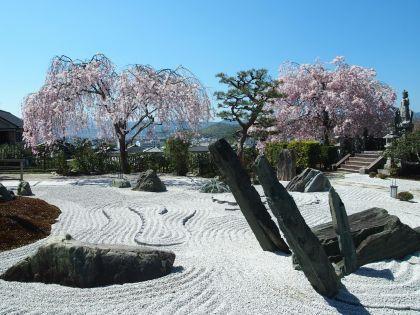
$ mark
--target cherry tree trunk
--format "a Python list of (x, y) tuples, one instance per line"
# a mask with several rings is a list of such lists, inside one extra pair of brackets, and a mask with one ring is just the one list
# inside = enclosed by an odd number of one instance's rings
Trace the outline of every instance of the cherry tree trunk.
[(130, 172), (130, 170), (128, 160), (128, 156), (125, 137), (126, 136), (118, 135), (119, 145), (120, 154), (120, 158), (121, 172), (125, 174), (129, 174)]

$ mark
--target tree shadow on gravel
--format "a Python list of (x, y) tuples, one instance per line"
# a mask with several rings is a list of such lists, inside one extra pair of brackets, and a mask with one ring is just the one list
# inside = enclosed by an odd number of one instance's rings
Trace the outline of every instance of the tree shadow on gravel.
[(325, 298), (326, 302), (332, 307), (336, 309), (338, 313), (343, 314), (351, 314), (366, 315), (371, 313), (363, 306), (358, 298), (347, 290), (347, 288), (343, 285), (338, 294), (334, 299)]
[(188, 189), (195, 190), (197, 190), (203, 186), (207, 181), (204, 179), (192, 179), (187, 177), (184, 179), (162, 179), (162, 182), (168, 187), (184, 187)]
[(112, 180), (108, 178), (103, 178), (105, 179), (82, 179), (70, 184), (76, 186), (110, 186)]
[(394, 276), (390, 269), (385, 269), (377, 270), (372, 268), (366, 267), (360, 267), (354, 274), (361, 276), (376, 278), (381, 278), (393, 281), (394, 280)]
[(185, 268), (182, 266), (174, 266), (171, 271), (171, 273), (181, 273), (185, 271)]

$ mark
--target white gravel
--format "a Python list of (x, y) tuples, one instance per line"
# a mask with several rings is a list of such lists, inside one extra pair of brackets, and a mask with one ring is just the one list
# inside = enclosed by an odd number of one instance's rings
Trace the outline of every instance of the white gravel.
[[(110, 177), (81, 179), (41, 180), (31, 182), (35, 196), (60, 207), (62, 213), (51, 234), (69, 233), (75, 238), (86, 242), (129, 245), (146, 244), (174, 251), (176, 255), (174, 271), (166, 277), (145, 282), (88, 289), (82, 289), (38, 283), (23, 283), (0, 281), (0, 314), (38, 313), (61, 314), (140, 314), (230, 313), (253, 314), (368, 314), (420, 313), (420, 252), (408, 257), (401, 261), (390, 260), (366, 265), (342, 281), (347, 289), (342, 289), (337, 299), (325, 299), (314, 291), (302, 273), (293, 269), (290, 256), (262, 251), (240, 211), (225, 211), (233, 206), (212, 202), (212, 197), (224, 200), (234, 200), (230, 194), (206, 194), (197, 192), (204, 179), (163, 176), (169, 191), (162, 193), (147, 193), (109, 187)], [(389, 197), (388, 182), (352, 173), (343, 178), (332, 179), (333, 185), (342, 198), (349, 214), (361, 211), (374, 206), (383, 207), (413, 228), (420, 225), (420, 182), (399, 181), (400, 186), (415, 193), (415, 202), (411, 203), (398, 201)], [(292, 193), (307, 223), (311, 226), (330, 221), (327, 193)], [(36, 250), (45, 240), (41, 240), (36, 243), (13, 250), (0, 253), (0, 273)], [(6, 185), (17, 185), (13, 182), (2, 182)], [(161, 214), (165, 207), (168, 212)]]

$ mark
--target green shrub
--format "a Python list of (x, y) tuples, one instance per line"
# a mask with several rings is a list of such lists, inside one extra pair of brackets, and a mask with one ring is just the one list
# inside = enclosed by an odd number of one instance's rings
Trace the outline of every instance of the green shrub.
[(200, 192), (205, 193), (219, 193), (230, 192), (230, 190), (228, 186), (224, 183), (216, 179), (211, 179), (210, 182), (209, 182), (205, 184), (200, 188)]
[(157, 172), (161, 172), (163, 173), (168, 171), (170, 167), (170, 162), (167, 156), (163, 154), (159, 153), (151, 153), (141, 152), (143, 153), (130, 154), (128, 158), (131, 169), (136, 172), (142, 172), (147, 170), (152, 169)]
[(296, 160), (296, 164), (298, 171), (308, 167), (315, 168), (318, 164), (322, 164), (325, 168), (329, 168), (334, 163), (338, 161), (338, 152), (336, 146), (322, 145), (316, 141), (300, 141), (294, 140), (288, 143), (286, 142), (270, 142), (265, 145), (264, 153), (270, 163), (274, 168), (277, 164), (279, 155), (282, 149), (287, 148), (295, 152)]
[(375, 176), (381, 179), (386, 179), (388, 176), (385, 174), (379, 173)]
[(385, 150), (384, 155), (386, 157), (390, 157), (395, 160), (401, 160), (409, 162), (420, 162), (420, 130), (412, 133), (405, 135), (393, 142), (391, 146)]
[(414, 198), (413, 194), (407, 191), (402, 191), (397, 194), (397, 199), (401, 200), (402, 201), (408, 201), (413, 199)]
[(164, 151), (165, 155), (169, 160), (171, 168), (177, 175), (181, 176), (185, 176), (188, 172), (189, 151), (188, 150), (190, 146), (190, 142), (188, 139), (184, 139), (177, 137), (170, 137), (166, 142), (165, 149)]
[(249, 174), (253, 174), (253, 165), (255, 161), (259, 154), (257, 149), (253, 147), (246, 147), (248, 148), (244, 148), (244, 156), (243, 165), (246, 170), (248, 173)]
[(377, 176), (376, 172), (370, 172), (369, 175), (370, 178), (375, 178)]
[(315, 168), (320, 161), (321, 146), (319, 142), (313, 141), (291, 141), (287, 147), (295, 151), (296, 159), (296, 166), (301, 170), (308, 167)]
[(218, 175), (218, 171), (217, 167), (208, 152), (204, 152), (200, 153), (190, 153), (189, 156), (189, 170), (195, 173), (199, 176), (208, 178), (212, 178)]
[(74, 150), (72, 164), (72, 170), (77, 173), (84, 174), (93, 174), (91, 173), (101, 174), (111, 172), (116, 172), (120, 170), (120, 166), (118, 162), (107, 155), (106, 151), (107, 145), (103, 142), (98, 142), (94, 145), (90, 140), (84, 139), (76, 139), (74, 142)]
[(60, 153), (59, 151), (55, 157), (55, 160), (57, 164), (57, 170), (56, 172), (61, 175), (68, 175), (70, 172), (70, 168), (67, 162), (67, 160), (64, 152), (61, 151)]
[(278, 162), (278, 158), (280, 153), (283, 149), (287, 148), (287, 142), (270, 142), (265, 145), (264, 152), (265, 155), (270, 164), (274, 167), (276, 166)]
[(320, 162), (323, 166), (324, 169), (330, 169), (331, 165), (337, 162), (338, 162), (338, 150), (336, 146), (324, 144), (320, 146)]
[(30, 149), (24, 147), (23, 143), (18, 143), (16, 144), (4, 144), (0, 145), (0, 159), (21, 159), (27, 157), (32, 156), (32, 153)]

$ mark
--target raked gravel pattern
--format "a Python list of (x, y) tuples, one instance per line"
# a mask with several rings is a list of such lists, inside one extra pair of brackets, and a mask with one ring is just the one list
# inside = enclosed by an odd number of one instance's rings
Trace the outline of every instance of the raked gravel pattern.
[[(51, 231), (53, 235), (69, 233), (76, 239), (88, 242), (106, 244), (146, 245), (174, 251), (176, 256), (173, 272), (167, 276), (150, 281), (97, 288), (83, 289), (37, 283), (24, 283), (0, 281), (0, 314), (40, 313), (53, 314), (183, 314), (191, 313), (276, 314), (407, 314), (420, 312), (420, 252), (407, 257), (402, 261), (390, 260), (366, 265), (341, 281), (345, 286), (336, 299), (325, 299), (314, 291), (302, 273), (293, 269), (290, 256), (262, 251), (240, 211), (231, 211), (235, 206), (213, 202), (212, 197), (226, 201), (234, 201), (231, 194), (205, 194), (198, 191), (205, 179), (163, 176), (169, 191), (162, 193), (149, 193), (109, 187), (110, 178), (73, 179), (56, 181), (48, 180), (31, 182), (35, 196), (59, 207), (62, 213)], [(388, 182), (356, 174), (352, 174), (331, 180), (344, 202), (349, 214), (364, 210), (370, 207), (383, 207), (412, 227), (420, 226), (420, 182), (405, 181), (400, 185), (407, 190), (414, 190), (416, 198), (413, 203), (401, 202), (389, 197)], [(310, 227), (330, 220), (327, 193), (291, 193)], [(35, 251), (45, 240), (13, 250), (0, 253), (0, 273)], [(262, 196), (262, 188), (257, 186), (258, 190)], [(14, 182), (3, 182), (10, 186)]]

